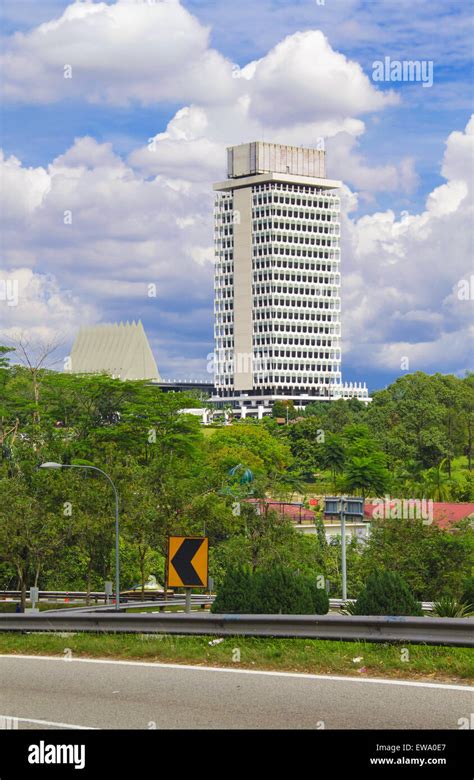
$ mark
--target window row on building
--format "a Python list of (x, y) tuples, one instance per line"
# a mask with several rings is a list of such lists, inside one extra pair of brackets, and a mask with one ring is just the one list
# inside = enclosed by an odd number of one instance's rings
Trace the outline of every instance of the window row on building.
[[(257, 307), (253, 312), (253, 320), (256, 321), (266, 319), (271, 319), (280, 320), (284, 319), (306, 321), (312, 321), (317, 322), (322, 321), (323, 315), (305, 312), (294, 308), (294, 306), (287, 309), (286, 306), (280, 308), (269, 310), (271, 309), (259, 308), (257, 303)], [(314, 308), (330, 310), (336, 312), (340, 312), (340, 302), (314, 301)]]
[[(340, 227), (339, 222), (335, 222), (329, 225), (313, 219), (308, 218), (306, 219), (299, 219), (283, 222), (276, 219), (265, 221), (254, 219), (253, 226), (256, 235), (260, 234), (266, 231), (277, 230), (312, 232), (339, 232)], [(232, 225), (227, 228), (221, 229), (217, 232), (217, 237), (222, 236), (227, 236), (232, 234)]]
[(253, 294), (257, 296), (272, 294), (283, 294), (297, 296), (306, 296), (302, 304), (311, 306), (313, 298), (324, 297), (334, 297), (339, 295), (339, 289), (328, 283), (321, 287), (316, 287), (315, 284), (296, 287), (283, 285), (272, 285), (261, 283), (257, 283), (252, 286)]
[(257, 353), (259, 347), (274, 347), (275, 345), (310, 347), (328, 347), (339, 348), (338, 340), (337, 337), (330, 339), (321, 338), (315, 339), (309, 339), (291, 338), (285, 339), (267, 336), (262, 338), (262, 337), (257, 336), (254, 341), (254, 345), (257, 349)]
[[(253, 266), (253, 270), (265, 270), (275, 272), (284, 269), (299, 271), (305, 270), (308, 271), (338, 271), (339, 259), (334, 258), (332, 263), (324, 263), (304, 262), (286, 259), (276, 258), (274, 260), (264, 259), (266, 260), (254, 259)], [(323, 255), (328, 253), (321, 253), (321, 260)], [(337, 252), (340, 250), (334, 250)]]
[[(290, 219), (298, 224), (305, 224), (307, 223), (311, 225), (315, 222), (333, 222), (338, 223), (339, 214), (335, 211), (317, 211), (308, 209), (303, 211), (296, 211), (284, 209), (270, 208), (252, 208), (252, 217), (254, 226), (262, 224), (263, 219), (267, 225), (267, 219), (269, 225), (275, 224), (275, 217), (284, 217)], [(226, 224), (230, 224), (226, 215)]]

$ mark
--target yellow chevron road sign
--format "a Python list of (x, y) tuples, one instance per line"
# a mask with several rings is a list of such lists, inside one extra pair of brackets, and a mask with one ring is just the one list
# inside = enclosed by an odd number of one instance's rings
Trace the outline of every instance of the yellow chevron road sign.
[(168, 587), (207, 587), (208, 581), (208, 537), (194, 537), (170, 536), (168, 540)]

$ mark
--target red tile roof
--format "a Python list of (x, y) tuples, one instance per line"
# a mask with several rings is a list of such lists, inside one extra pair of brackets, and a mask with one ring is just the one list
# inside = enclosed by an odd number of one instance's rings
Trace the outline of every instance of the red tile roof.
[[(301, 504), (295, 503), (264, 499), (246, 499), (252, 503), (257, 503), (266, 504), (270, 509), (274, 510), (298, 523), (305, 522), (314, 522), (315, 518), (314, 510), (325, 500), (323, 499), (309, 498), (310, 509), (306, 508)], [(474, 503), (462, 503), (436, 502), (432, 501), (433, 523), (442, 529), (447, 529), (454, 525), (463, 519), (474, 514)], [(364, 509), (364, 516), (369, 519), (378, 505), (373, 503), (366, 503)], [(428, 499), (424, 501), (428, 504)]]
[[(474, 514), (474, 503), (460, 503), (438, 502), (432, 502), (433, 516), (433, 524), (443, 529), (449, 528), (463, 519)], [(379, 505), (371, 503), (365, 503), (364, 514), (367, 518), (371, 518), (375, 509)]]

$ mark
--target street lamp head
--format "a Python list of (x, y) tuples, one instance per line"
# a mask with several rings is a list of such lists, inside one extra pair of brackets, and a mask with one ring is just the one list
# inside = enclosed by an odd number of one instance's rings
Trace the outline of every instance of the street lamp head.
[(55, 462), (45, 462), (38, 467), (42, 468), (57, 469), (61, 469), (63, 465)]

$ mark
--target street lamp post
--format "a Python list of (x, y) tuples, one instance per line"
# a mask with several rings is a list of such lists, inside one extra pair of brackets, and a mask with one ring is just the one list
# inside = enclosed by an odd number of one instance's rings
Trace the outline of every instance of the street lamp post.
[(68, 468), (87, 469), (96, 471), (104, 475), (111, 485), (115, 496), (115, 547), (116, 569), (116, 610), (118, 610), (120, 605), (120, 584), (119, 551), (119, 504), (118, 493), (114, 483), (108, 474), (98, 467), (87, 465), (65, 464), (61, 464), (53, 462), (47, 462), (40, 465), (40, 468), (59, 469)]

